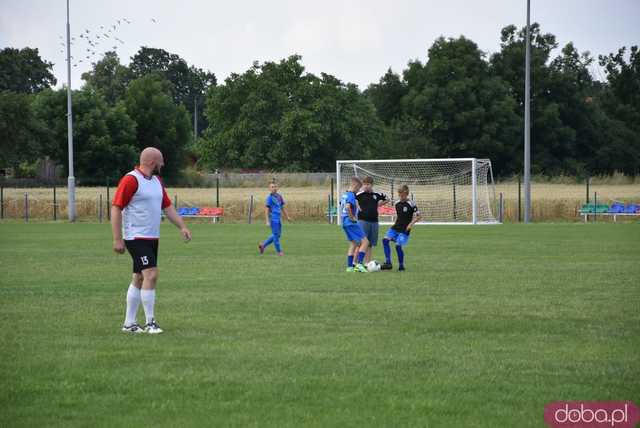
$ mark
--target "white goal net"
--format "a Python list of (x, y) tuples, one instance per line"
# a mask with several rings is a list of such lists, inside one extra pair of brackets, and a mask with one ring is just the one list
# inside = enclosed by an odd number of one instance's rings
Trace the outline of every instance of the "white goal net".
[[(497, 223), (493, 210), (495, 203), (495, 192), (490, 159), (465, 158), (463, 159), (416, 159), (394, 160), (351, 160), (337, 161), (337, 191), (338, 197), (349, 188), (351, 178), (355, 176), (361, 178), (368, 176), (373, 178), (375, 191), (385, 193), (393, 202), (390, 207), (398, 200), (397, 190), (400, 185), (408, 185), (410, 192), (410, 197), (417, 205), (422, 215), (422, 220), (417, 224), (486, 224)], [(393, 209), (381, 209), (380, 224), (389, 224), (395, 221)]]

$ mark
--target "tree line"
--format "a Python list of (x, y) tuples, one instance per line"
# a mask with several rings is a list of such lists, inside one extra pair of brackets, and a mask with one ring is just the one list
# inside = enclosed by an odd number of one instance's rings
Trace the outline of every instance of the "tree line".
[[(488, 56), (469, 38), (438, 38), (428, 50), (425, 61), (413, 60), (398, 74), (391, 69), (364, 90), (323, 72), (319, 76), (306, 72), (300, 56), (294, 55), (276, 62), (257, 63), (241, 74), (232, 74), (220, 85), (212, 72), (189, 66), (183, 58), (160, 49), (142, 47), (125, 66), (115, 52), (109, 52), (84, 75), (82, 88), (73, 92), (76, 175), (80, 183), (93, 184), (116, 179), (133, 165), (140, 148), (153, 145), (166, 153), (165, 180), (176, 181), (187, 164), (204, 171), (220, 168), (286, 171), (332, 171), (337, 158), (425, 158), (474, 157), (491, 159), (497, 175), (508, 176), (521, 172), (523, 160), (524, 65), (525, 31), (510, 24), (500, 32), (500, 51)], [(554, 35), (542, 32), (538, 24), (531, 25), (532, 58), (532, 169), (537, 175), (592, 175), (619, 172), (632, 175), (640, 174), (640, 56), (636, 46), (598, 57), (597, 62), (603, 69), (604, 79), (595, 79), (592, 72), (597, 59), (569, 43), (560, 49)], [(46, 156), (67, 167), (66, 89), (51, 89), (57, 82), (51, 72), (52, 64), (41, 59), (36, 48), (0, 50), (0, 167), (10, 167), (26, 175), (35, 161)], [(194, 136), (193, 119), (199, 124)]]
[[(206, 128), (206, 118), (198, 109), (198, 104), (202, 105), (208, 88), (216, 84), (215, 74), (188, 65), (182, 58), (161, 49), (142, 47), (127, 66), (123, 65), (115, 52), (109, 52), (86, 73), (81, 76), (84, 82), (81, 89), (72, 91), (73, 106), (75, 174), (80, 184), (104, 184), (106, 179), (113, 183), (136, 163), (138, 153), (146, 146), (158, 147), (167, 156), (164, 172), (170, 181), (177, 179), (194, 147), (191, 120), (195, 111)], [(52, 64), (41, 60), (36, 49), (25, 48), (21, 50), (6, 48), (0, 52), (0, 122), (0, 167), (13, 167), (19, 174), (32, 175), (34, 162), (46, 156), (62, 165), (67, 174), (67, 89), (51, 89), (57, 82), (51, 72)]]

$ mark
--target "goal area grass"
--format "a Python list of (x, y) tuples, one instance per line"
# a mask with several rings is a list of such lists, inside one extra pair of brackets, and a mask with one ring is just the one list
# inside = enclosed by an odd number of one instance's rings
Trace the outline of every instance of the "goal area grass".
[[(406, 272), (345, 273), (346, 242), (338, 225), (284, 224), (282, 240), (285, 257), (277, 257), (272, 247), (260, 257), (256, 244), (270, 232), (265, 225), (192, 224), (193, 241), (185, 245), (172, 225), (162, 225), (156, 317), (165, 332), (160, 335), (131, 335), (120, 332), (131, 269), (131, 257), (112, 253), (109, 224), (28, 224), (0, 222), (0, 426), (253, 426), (268, 427), (332, 426), (543, 427), (544, 405), (559, 400), (640, 400), (640, 262), (640, 228), (638, 224), (547, 224), (483, 226), (416, 227), (406, 248)], [(375, 249), (375, 259), (382, 260), (382, 247)]]

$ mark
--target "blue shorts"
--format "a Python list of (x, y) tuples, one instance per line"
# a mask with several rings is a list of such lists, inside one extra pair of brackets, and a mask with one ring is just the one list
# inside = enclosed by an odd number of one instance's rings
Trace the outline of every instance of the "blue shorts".
[(379, 230), (379, 222), (372, 222), (363, 220), (359, 220), (359, 223), (363, 230), (368, 240), (369, 240), (370, 246), (375, 246), (377, 245)]
[(361, 242), (366, 236), (360, 224), (356, 223), (357, 224), (344, 225), (342, 226), (348, 241)]
[(281, 234), (282, 229), (282, 225), (280, 221), (275, 221), (271, 220), (270, 223), (272, 234), (279, 237)]
[(409, 241), (409, 234), (397, 232), (397, 231), (393, 229), (389, 229), (384, 238), (393, 241), (395, 241), (396, 245), (403, 246), (407, 245)]

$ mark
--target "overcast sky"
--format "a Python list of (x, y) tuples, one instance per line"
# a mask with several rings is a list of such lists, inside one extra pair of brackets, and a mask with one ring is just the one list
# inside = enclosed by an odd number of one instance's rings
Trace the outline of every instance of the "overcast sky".
[[(427, 60), (427, 50), (438, 36), (455, 37), (463, 35), (475, 41), (482, 50), (490, 54), (499, 50), (499, 31), (508, 24), (525, 25), (526, 0), (341, 0), (306, 1), (302, 0), (225, 1), (165, 0), (71, 0), (71, 34), (77, 38), (71, 52), (78, 66), (73, 68), (72, 87), (76, 88), (83, 84), (79, 77), (101, 53), (115, 46), (124, 64), (142, 46), (162, 48), (183, 57), (190, 64), (213, 71), (220, 82), (232, 72), (242, 73), (255, 61), (277, 60), (296, 53), (302, 55), (305, 68), (312, 73), (328, 72), (342, 80), (358, 84), (362, 89), (382, 76), (389, 67), (400, 73), (410, 59)], [(540, 22), (543, 30), (556, 35), (560, 45), (572, 40), (580, 51), (588, 50), (594, 55), (612, 52), (621, 47), (640, 43), (640, 0), (532, 0), (532, 22)], [(42, 57), (54, 63), (54, 72), (59, 85), (67, 82), (62, 42), (65, 31), (65, 0), (0, 0), (0, 47), (37, 47)], [(88, 29), (93, 41), (99, 41), (95, 55), (85, 49), (95, 50), (79, 35)], [(597, 66), (591, 70), (597, 79), (602, 76)], [(98, 31), (110, 37), (95, 38)], [(128, 25), (122, 18), (132, 21)]]

